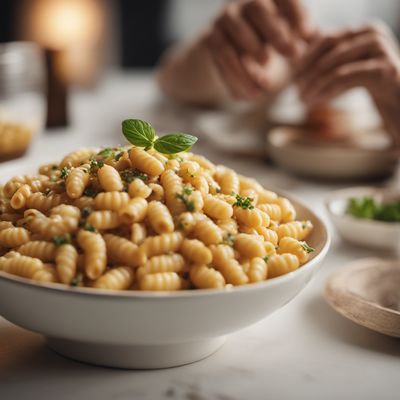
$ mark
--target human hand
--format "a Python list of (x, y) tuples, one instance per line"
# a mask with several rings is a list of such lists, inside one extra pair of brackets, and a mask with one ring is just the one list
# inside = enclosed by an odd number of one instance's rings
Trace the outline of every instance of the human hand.
[(389, 30), (383, 26), (375, 24), (356, 30), (346, 30), (319, 38), (311, 45), (309, 50), (305, 56), (297, 73), (297, 79), (300, 95), (307, 104), (311, 106), (315, 104), (327, 102), (334, 97), (352, 88), (360, 86), (365, 87), (371, 95), (386, 125), (396, 142), (400, 141), (400, 120), (398, 109), (400, 102), (400, 53), (396, 41)]
[(204, 38), (204, 42), (222, 79), (232, 96), (237, 99), (252, 100), (274, 87), (273, 77), (268, 75), (268, 66), (271, 56), (271, 48), (287, 57), (293, 57), (299, 55), (303, 44), (312, 37), (314, 30), (306, 12), (299, 0), (241, 0), (232, 3), (225, 7), (210, 28)]

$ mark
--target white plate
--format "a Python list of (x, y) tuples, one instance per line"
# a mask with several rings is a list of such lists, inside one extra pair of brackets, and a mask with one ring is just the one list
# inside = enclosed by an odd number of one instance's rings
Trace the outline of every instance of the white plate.
[(263, 282), (225, 290), (214, 289), (156, 293), (135, 291), (115, 292), (81, 288), (72, 288), (57, 284), (39, 284), (26, 279), (0, 272), (0, 314), (15, 324), (46, 336), (50, 347), (61, 354), (84, 362), (122, 368), (165, 368), (197, 361), (213, 353), (223, 344), (225, 336), (261, 320), (293, 299), (307, 284), (318, 269), (328, 250), (330, 242), (329, 234), (323, 222), (308, 208), (293, 199), (299, 218), (311, 220), (315, 228), (307, 241), (316, 250), (309, 261), (295, 272)]
[(399, 199), (400, 193), (386, 189), (381, 189), (370, 187), (356, 187), (337, 191), (333, 193), (326, 199), (325, 204), (328, 212), (335, 226), (343, 239), (352, 243), (366, 247), (387, 250), (394, 252), (400, 252), (400, 223), (393, 223), (357, 218), (346, 214), (347, 201), (351, 198), (358, 198), (366, 196), (376, 198), (378, 201), (384, 198), (395, 198), (396, 194)]
[(398, 164), (398, 155), (387, 150), (374, 150), (369, 148), (353, 147), (348, 147), (336, 145), (302, 143), (296, 140), (299, 136), (304, 136), (304, 132), (299, 129), (292, 127), (279, 127), (271, 130), (267, 138), (268, 154), (278, 165), (294, 173), (320, 179), (338, 179), (342, 180), (359, 179), (371, 179), (386, 176), (394, 172)]

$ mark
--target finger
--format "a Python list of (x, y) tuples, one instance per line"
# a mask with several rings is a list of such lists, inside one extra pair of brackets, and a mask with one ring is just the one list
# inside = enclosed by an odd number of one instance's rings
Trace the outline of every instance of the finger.
[(368, 26), (364, 27), (364, 28), (356, 30), (352, 29), (348, 29), (343, 31), (336, 32), (328, 35), (322, 36), (317, 37), (315, 41), (311, 44), (306, 54), (301, 61), (296, 71), (296, 77), (299, 79), (308, 71), (314, 67), (323, 56), (334, 48), (338, 43), (347, 41), (358, 36), (362, 36), (366, 33), (370, 33), (372, 29)]
[(274, 3), (270, 0), (263, 1), (251, 1), (243, 4), (242, 12), (244, 17), (250, 26), (252, 26), (262, 40), (274, 47), (279, 52), (287, 56), (293, 56), (296, 52), (296, 45), (290, 35), (289, 28), (286, 22), (281, 17)]
[(237, 54), (225, 37), (220, 31), (214, 30), (206, 40), (206, 44), (210, 51), (218, 70), (219, 70), (221, 79), (224, 81), (228, 89), (234, 98), (241, 99), (251, 99), (256, 97), (260, 94), (260, 90), (251, 79), (246, 71), (241, 64)]
[(229, 39), (231, 43), (236, 49), (238, 53), (249, 53), (261, 61), (266, 61), (265, 56), (264, 45), (260, 38), (256, 33), (241, 16), (237, 7), (228, 7), (222, 15), (218, 18), (215, 23), (218, 28), (225, 33), (225, 34)]
[(285, 17), (289, 23), (289, 26), (302, 38), (306, 41), (311, 39), (315, 32), (315, 28), (312, 23), (309, 15), (306, 10), (302, 4), (300, 0), (274, 0), (276, 6)]
[(354, 87), (362, 86), (368, 89), (372, 88), (375, 85), (379, 85), (380, 80), (384, 74), (386, 69), (386, 64), (384, 60), (380, 58), (364, 61), (358, 61), (341, 67), (320, 78), (318, 82), (314, 83), (313, 88), (308, 92), (307, 96), (304, 100), (309, 104), (314, 104), (318, 102), (325, 102)]
[(329, 51), (324, 56), (319, 59), (314, 67), (305, 72), (298, 80), (298, 84), (300, 91), (307, 90), (311, 83), (317, 80), (319, 76), (321, 76), (338, 67), (349, 63), (368, 58), (382, 56), (385, 52), (385, 44), (375, 37), (377, 36), (369, 33), (361, 36), (341, 42)]
[(241, 56), (241, 60), (242, 64), (257, 85), (265, 91), (269, 91), (272, 89), (274, 82), (273, 77), (268, 75), (268, 68), (266, 64), (261, 64), (255, 59), (245, 54)]

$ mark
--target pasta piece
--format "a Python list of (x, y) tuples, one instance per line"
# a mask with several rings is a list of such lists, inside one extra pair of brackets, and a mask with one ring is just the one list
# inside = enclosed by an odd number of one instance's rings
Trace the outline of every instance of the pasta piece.
[(289, 253), (296, 255), (300, 262), (301, 265), (308, 261), (309, 253), (314, 250), (311, 248), (304, 242), (299, 241), (290, 237), (284, 237), (280, 240), (278, 250), (276, 251), (280, 254)]
[(179, 170), (180, 164), (178, 160), (174, 159), (171, 159), (167, 161), (164, 166), (166, 170), (169, 169), (174, 170), (176, 173)]
[(100, 184), (103, 189), (107, 192), (122, 191), (123, 189), (123, 184), (119, 172), (113, 167), (106, 164), (98, 170), (97, 176)]
[(294, 271), (298, 268), (300, 264), (298, 259), (295, 255), (287, 253), (283, 253), (285, 254), (281, 254), (273, 255), (268, 258), (267, 264), (268, 270), (268, 277), (271, 278), (277, 277), (288, 273)]
[(43, 265), (42, 261), (38, 259), (25, 256), (16, 256), (18, 257), (1, 258), (3, 259), (0, 265), (2, 265), (2, 270), (5, 272), (22, 277), (32, 279), (35, 273), (40, 270), (43, 269)]
[(136, 267), (145, 263), (146, 261), (146, 254), (143, 249), (138, 246), (127, 239), (120, 237), (116, 235), (109, 234), (105, 234), (104, 237), (105, 245), (106, 243), (107, 254), (109, 261), (115, 264), (122, 264), (129, 267)]
[(95, 208), (98, 210), (108, 210), (117, 211), (124, 207), (128, 204), (130, 199), (128, 193), (124, 192), (113, 191), (111, 192), (104, 192), (100, 193), (95, 197), (94, 202)]
[(80, 230), (77, 236), (77, 241), (80, 246), (84, 251), (85, 258), (84, 261), (85, 268), (85, 272), (88, 278), (94, 280), (98, 278), (102, 275), (105, 270), (107, 261), (106, 245), (103, 237), (99, 234), (87, 231)]
[(7, 228), (0, 231), (0, 246), (8, 248), (14, 248), (22, 245), (30, 241), (30, 235), (29, 231), (24, 228), (17, 228), (13, 227), (11, 228)]
[(257, 257), (251, 260), (247, 274), (250, 283), (259, 282), (263, 281), (267, 279), (268, 269), (267, 265), (263, 258)]
[(158, 234), (166, 233), (170, 233), (174, 231), (174, 225), (172, 217), (168, 209), (165, 205), (157, 201), (153, 201), (148, 204), (147, 214), (147, 218), (149, 223)]
[(281, 212), (282, 217), (280, 222), (285, 223), (287, 223), (295, 220), (296, 216), (296, 212), (295, 209), (292, 204), (288, 199), (280, 197), (279, 196), (276, 200), (276, 204), (280, 206)]
[(20, 254), (34, 258), (37, 258), (44, 262), (51, 262), (55, 260), (56, 250), (56, 246), (52, 243), (44, 241), (31, 241), (24, 244), (17, 249)]
[(263, 236), (265, 241), (270, 242), (275, 246), (277, 246), (278, 242), (278, 234), (273, 230), (262, 226), (257, 228), (256, 227), (256, 232), (261, 235)]
[(129, 201), (127, 205), (120, 209), (118, 213), (120, 219), (122, 223), (129, 224), (136, 222), (141, 222), (145, 218), (148, 208), (148, 203), (145, 199), (141, 197), (137, 197)]
[(221, 229), (212, 221), (208, 219), (204, 219), (197, 222), (192, 233), (194, 237), (202, 241), (205, 245), (217, 244), (222, 242), (223, 238)]
[(132, 147), (129, 152), (130, 161), (133, 167), (151, 176), (159, 176), (164, 170), (164, 164), (152, 155), (148, 153), (144, 150), (136, 147)]
[(221, 199), (215, 197), (211, 195), (207, 195), (204, 199), (204, 203), (203, 210), (205, 214), (214, 219), (227, 220), (231, 218), (233, 214), (233, 210), (232, 206)]
[(42, 193), (38, 192), (39, 193), (34, 193), (27, 199), (26, 203), (26, 207), (38, 210), (42, 212), (45, 212), (61, 204), (66, 202), (66, 196), (62, 194), (52, 194), (46, 195)]
[(81, 166), (71, 169), (66, 179), (66, 191), (68, 195), (71, 199), (76, 199), (82, 196), (83, 193), (89, 182), (89, 178), (90, 164), (85, 164)]
[(94, 208), (94, 198), (87, 196), (83, 196), (79, 198), (74, 200), (72, 203), (74, 206), (82, 210), (82, 209), (87, 208)]
[(217, 171), (214, 176), (214, 177), (219, 184), (221, 189), (222, 193), (229, 195), (233, 193), (238, 193), (240, 185), (238, 176), (233, 170), (223, 167), (218, 167)]
[(279, 240), (284, 237), (288, 236), (298, 240), (304, 240), (308, 235), (311, 231), (313, 227), (310, 221), (294, 221), (279, 225), (277, 229), (277, 232)]
[(179, 250), (183, 240), (183, 235), (179, 232), (174, 232), (155, 236), (147, 237), (143, 243), (140, 247), (144, 250), (148, 258), (158, 255), (166, 254), (170, 252), (176, 252)]
[(274, 204), (264, 203), (258, 205), (258, 209), (259, 209), (269, 215), (270, 219), (271, 219), (277, 222), (281, 222), (282, 216), (281, 208), (278, 204)]
[(187, 234), (191, 232), (194, 228), (197, 222), (197, 220), (195, 214), (190, 212), (184, 212), (177, 217), (176, 222), (176, 227), (181, 230), (185, 233)]
[(236, 221), (233, 219), (227, 219), (229, 220), (225, 220), (217, 221), (217, 223), (218, 227), (222, 230), (224, 234), (229, 234), (234, 235), (238, 233), (238, 227)]
[(137, 273), (137, 278), (139, 282), (146, 274), (151, 274), (167, 272), (174, 272), (178, 273), (182, 271), (185, 265), (184, 258), (179, 254), (174, 253), (172, 254), (155, 256), (151, 258), (142, 266), (138, 268)]
[(224, 245), (219, 245), (217, 246), (212, 246), (211, 249), (213, 256), (213, 264), (216, 268), (223, 276), (226, 282), (236, 286), (237, 285), (242, 285), (248, 283), (249, 279), (236, 259), (230, 256), (234, 251), (228, 246)]
[(120, 224), (120, 218), (117, 211), (102, 210), (104, 211), (95, 211), (90, 214), (87, 219), (87, 223), (99, 230), (107, 230), (117, 228)]
[(151, 195), (152, 191), (152, 189), (144, 183), (142, 179), (136, 178), (138, 179), (135, 179), (129, 184), (128, 189), (129, 196), (132, 198), (138, 197), (147, 198)]
[(71, 284), (72, 280), (76, 275), (78, 260), (78, 253), (74, 246), (70, 244), (64, 244), (59, 246), (56, 252), (55, 260), (56, 264), (56, 268), (60, 281), (65, 284)]
[(264, 246), (266, 254), (268, 257), (272, 255), (276, 254), (276, 247), (273, 243), (269, 242), (264, 242)]
[(125, 290), (130, 288), (133, 284), (135, 275), (133, 269), (125, 266), (121, 266), (112, 269), (108, 271), (94, 282), (94, 287), (99, 289), (116, 290)]
[(0, 231), (1, 231), (8, 228), (12, 228), (15, 226), (11, 223), (13, 222), (7, 221), (0, 221)]
[(185, 239), (182, 243), (180, 251), (185, 258), (192, 262), (196, 264), (210, 264), (212, 261), (212, 254), (210, 250), (206, 246), (204, 243), (196, 239), (191, 240)]
[(131, 227), (131, 241), (136, 244), (139, 245), (144, 241), (147, 235), (147, 233), (146, 226), (142, 223), (133, 223)]
[(58, 282), (58, 277), (57, 272), (52, 264), (44, 264), (42, 268), (36, 271), (33, 275), (31, 279), (37, 282), (48, 283), (54, 283)]
[(157, 201), (160, 201), (164, 199), (164, 189), (161, 185), (154, 183), (149, 183), (148, 187), (152, 190), (151, 195), (147, 198), (149, 202), (154, 200)]
[[(196, 154), (191, 153), (187, 153), (187, 156), (189, 160), (194, 161), (199, 164), (202, 168), (206, 170), (211, 170), (209, 171), (214, 172), (216, 168), (214, 164), (206, 158), (204, 156)], [(181, 155), (182, 156), (184, 153), (181, 154)]]
[(225, 280), (223, 276), (220, 272), (215, 270), (214, 268), (210, 268), (205, 265), (195, 265), (190, 270), (190, 278), (194, 286), (199, 289), (218, 288), (223, 288), (225, 285)]
[(243, 256), (249, 258), (261, 257), (265, 257), (266, 253), (263, 241), (257, 238), (257, 236), (242, 233), (237, 235), (234, 244), (234, 248)]
[(60, 164), (60, 168), (69, 167), (76, 167), (80, 165), (85, 161), (89, 159), (92, 155), (96, 154), (99, 151), (96, 149), (87, 148), (83, 148), (77, 150), (70, 153), (66, 156), (64, 158), (61, 162)]
[(238, 223), (249, 227), (257, 229), (258, 227), (263, 226), (264, 219), (259, 209), (254, 208), (250, 209), (245, 209), (238, 206), (234, 206), (233, 209), (234, 213), (234, 217), (235, 217)]
[(32, 192), (31, 187), (27, 184), (23, 184), (13, 195), (11, 199), (10, 204), (12, 208), (17, 210), (22, 208), (26, 206), (25, 205)]
[(177, 197), (177, 195), (181, 194), (183, 187), (181, 178), (177, 175), (171, 170), (167, 170), (163, 172), (160, 178), (161, 183), (164, 189), (165, 200), (167, 206), (173, 215), (177, 215), (181, 213), (186, 211), (186, 207)]
[(183, 284), (182, 280), (177, 273), (173, 272), (164, 272), (162, 273), (148, 274), (143, 277), (139, 282), (139, 286), (141, 290), (152, 291), (173, 291), (182, 289)]
[(191, 212), (198, 212), (202, 210), (204, 203), (203, 197), (201, 193), (201, 192), (194, 190), (192, 193), (187, 196), (186, 204), (186, 209)]
[(275, 202), (278, 197), (276, 193), (265, 189), (261, 187), (261, 189), (257, 190), (258, 196), (258, 200), (260, 204), (263, 203), (271, 203)]

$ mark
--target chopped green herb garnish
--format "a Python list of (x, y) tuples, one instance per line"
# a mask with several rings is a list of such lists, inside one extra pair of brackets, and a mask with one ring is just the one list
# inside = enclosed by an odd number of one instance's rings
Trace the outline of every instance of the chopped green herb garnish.
[(114, 159), (115, 161), (119, 161), (124, 154), (124, 151), (119, 151), (114, 154)]
[(82, 218), (86, 218), (92, 213), (92, 209), (89, 207), (84, 207), (81, 212), (81, 214)]
[(244, 209), (250, 209), (248, 210), (254, 209), (254, 205), (252, 204), (253, 200), (252, 198), (240, 196), (241, 195), (237, 194), (235, 195), (236, 199), (235, 203), (232, 205), (235, 206), (240, 207)]
[(94, 198), (97, 194), (96, 190), (92, 187), (87, 187), (84, 191), (83, 193), (85, 197), (86, 196)]
[(189, 195), (191, 195), (193, 191), (193, 188), (189, 186), (184, 186), (182, 190), (182, 194)]
[(299, 242), (301, 243), (301, 247), (308, 253), (311, 253), (315, 251), (315, 249), (311, 247), (305, 242)]
[(106, 158), (110, 157), (114, 153), (113, 149), (109, 148), (106, 148), (102, 150), (96, 155)]
[(346, 212), (351, 215), (357, 218), (377, 220), (381, 221), (390, 222), (400, 222), (400, 201), (387, 203), (381, 203), (377, 201), (371, 197), (364, 197), (362, 198), (353, 198), (349, 199)]
[(83, 227), (83, 229), (91, 232), (97, 232), (97, 229), (92, 225), (88, 223), (85, 223)]
[(52, 240), (55, 245), (60, 246), (64, 244), (68, 244), (71, 243), (71, 235), (69, 234), (64, 235), (54, 236)]
[(223, 239), (222, 245), (223, 244), (224, 244), (232, 247), (236, 238), (234, 234), (230, 233), (228, 233)]
[[(90, 172), (93, 173), (97, 172), (98, 170), (104, 166), (104, 161), (100, 160), (99, 160), (92, 158), (90, 161)], [(89, 172), (88, 170), (87, 172)]]
[(194, 212), (195, 210), (195, 205), (193, 201), (187, 197), (190, 196), (192, 194), (193, 190), (194, 189), (189, 186), (186, 186), (182, 188), (182, 193), (177, 193), (176, 196), (179, 199), (183, 202), (189, 212)]
[(265, 256), (263, 259), (265, 263), (268, 263), (269, 257), (270, 256)]
[(80, 285), (82, 283), (83, 279), (83, 274), (81, 273), (79, 273), (71, 280), (70, 285), (71, 286), (75, 287)]
[(140, 179), (144, 181), (148, 181), (148, 175), (145, 174), (136, 169), (125, 169), (127, 170), (120, 171), (120, 175), (123, 181), (127, 184), (131, 183), (132, 181), (136, 179)]
[(70, 171), (67, 167), (63, 167), (61, 170), (60, 177), (62, 179), (66, 179)]

